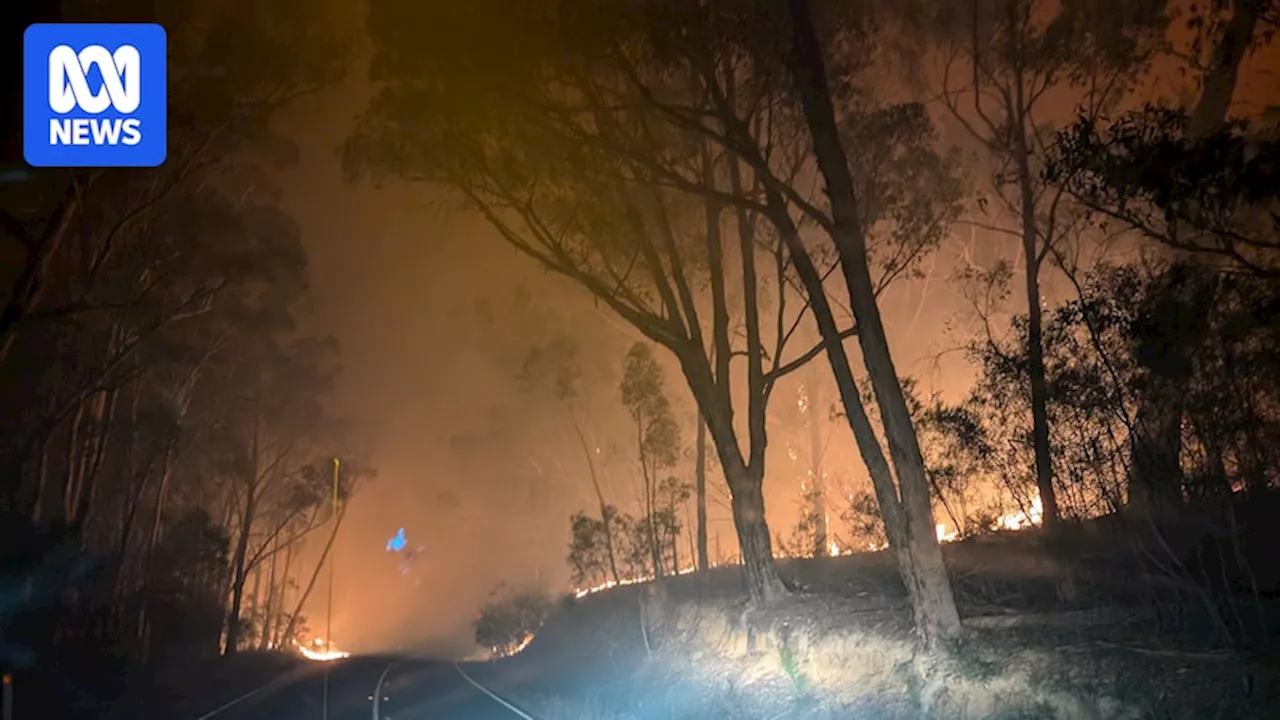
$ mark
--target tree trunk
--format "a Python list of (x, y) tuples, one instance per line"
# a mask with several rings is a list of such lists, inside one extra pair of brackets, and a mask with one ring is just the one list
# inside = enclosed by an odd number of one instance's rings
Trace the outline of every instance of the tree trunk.
[[(789, 0), (795, 56), (792, 66), (814, 147), (815, 157), (826, 184), (835, 226), (834, 238), (857, 326), (859, 342), (883, 423), (891, 461), (898, 477), (902, 501), (900, 517), (885, 511), (886, 531), (899, 533), (899, 562), (915, 613), (917, 631), (926, 649), (937, 650), (939, 640), (959, 635), (962, 628), (934, 527), (929, 489), (916, 434), (889, 351), (868, 266), (865, 239), (857, 212), (854, 190), (827, 85), (825, 65), (809, 13), (808, 0)], [(841, 370), (832, 357), (833, 372), (848, 372), (847, 361)], [(824, 340), (830, 347), (840, 340), (824, 334)], [(865, 412), (860, 419), (849, 417), (860, 424), (865, 420)], [(900, 531), (889, 529), (897, 521)], [(795, 236), (789, 242), (800, 243)], [(861, 448), (865, 438), (858, 438)]]
[(653, 565), (654, 579), (661, 579), (665, 575), (663, 559), (664, 554), (663, 545), (659, 534), (655, 482), (648, 471), (645, 471), (645, 487), (646, 497), (645, 501), (651, 560)]
[[(959, 631), (958, 615), (936, 537), (931, 513), (922, 521), (911, 516), (910, 508), (904, 508), (889, 465), (865, 408), (818, 272), (789, 221), (782, 221), (783, 235), (792, 254), (798, 277), (811, 299), (811, 305), (848, 422), (870, 477), (885, 526), (887, 540), (894, 554), (915, 615), (917, 630), (926, 646), (933, 646), (940, 637)], [(770, 193), (776, 209), (786, 210), (776, 193)]]
[(603, 525), (606, 549), (609, 563), (609, 568), (615, 584), (620, 583), (620, 577), (618, 572), (611, 528), (612, 519), (609, 510), (596, 469), (593, 454), (578, 420), (571, 406), (567, 408), (586, 460), (592, 485), (598, 501)]
[(62, 497), (59, 517), (63, 521), (69, 523), (73, 521), (74, 507), (74, 500), (79, 497), (79, 487), (82, 477), (85, 460), (83, 456), (84, 450), (81, 438), (88, 401), (83, 399), (77, 403), (67, 439), (65, 478), (62, 487)]
[[(731, 410), (719, 416), (722, 431), (713, 434), (732, 496), (732, 509), (743, 559), (744, 571), (753, 601), (758, 604), (775, 602), (789, 595), (789, 590), (778, 575), (773, 556), (763, 497), (763, 480), (766, 458), (767, 432), (766, 401), (768, 394), (763, 371), (764, 353), (760, 330), (759, 283), (756, 267), (756, 217), (740, 206), (735, 208), (738, 233), (738, 248), (742, 269), (741, 287), (746, 350), (748, 455), (745, 464), (734, 436)], [(728, 411), (732, 406), (729, 376), (729, 343), (727, 331), (727, 318), (722, 315), (718, 320), (716, 358), (722, 365), (720, 392), (724, 393), (720, 407)], [(744, 189), (737, 161), (729, 163), (731, 190), (735, 196), (742, 196)], [(726, 457), (725, 448), (733, 451)]]
[(1237, 86), (1240, 67), (1247, 53), (1257, 24), (1259, 11), (1267, 0), (1233, 0), (1232, 14), (1226, 25), (1223, 35), (1213, 53), (1209, 66), (1203, 74), (1201, 95), (1190, 114), (1188, 130), (1193, 137), (1213, 133), (1221, 128), (1226, 119), (1230, 104)]
[[(101, 470), (104, 464), (114, 425), (119, 395), (119, 390), (113, 388), (100, 394), (95, 405), (93, 418), (96, 430), (89, 444), (89, 465), (82, 479), (79, 496), (76, 501), (75, 521), (83, 528), (92, 516), (98, 500), (98, 482)], [(87, 536), (82, 536), (82, 542), (87, 542)]]
[(277, 562), (279, 550), (279, 536), (272, 539), (272, 549), (268, 571), (267, 592), (262, 615), (262, 624), (258, 647), (261, 652), (270, 649), (274, 632), (274, 616), (276, 611), (278, 595), (277, 590)]
[(146, 546), (146, 556), (144, 562), (144, 582), (149, 582), (151, 563), (163, 533), (163, 522), (172, 475), (175, 450), (172, 439), (166, 441), (161, 463), (152, 520)]
[(696, 466), (695, 471), (697, 554), (698, 571), (704, 571), (709, 568), (707, 533), (706, 480), (707, 440), (706, 424), (699, 410), (697, 417), (697, 430), (695, 450)]
[(822, 467), (822, 456), (823, 448), (820, 392), (817, 381), (819, 373), (814, 365), (810, 364), (806, 371), (807, 415), (810, 438), (810, 494), (813, 500), (811, 509), (817, 520), (813, 542), (813, 555), (818, 556), (825, 556), (829, 554), (829, 530), (825, 500), (825, 486)]
[[(732, 516), (739, 540), (744, 576), (751, 603), (758, 605), (772, 603), (790, 594), (777, 572), (773, 558), (770, 534), (766, 519), (763, 494), (763, 461), (748, 465), (743, 459), (733, 423), (728, 386), (716, 383), (700, 348), (680, 360), (691, 390), (698, 403), (730, 491)], [(727, 345), (727, 324), (722, 324), (719, 314), (716, 322), (717, 342)], [(761, 429), (758, 422), (754, 432), (759, 433)]]
[(286, 615), (283, 611), (287, 597), (291, 575), (292, 565), (296, 551), (293, 542), (285, 549), (285, 557), (280, 577), (279, 597), (277, 603), (276, 618), (272, 633), (272, 641), (275, 648), (284, 648), (287, 644), (283, 634), (287, 623), (293, 623), (292, 618), (286, 619)]
[[(117, 609), (123, 605), (120, 601), (125, 592), (131, 539), (136, 517), (149, 475), (149, 470), (139, 473), (137, 467), (139, 428), (138, 422), (141, 399), (145, 385), (143, 378), (138, 378), (135, 383), (128, 424), (128, 437), (125, 450), (126, 455), (123, 467), (123, 472), (128, 484), (121, 504), (117, 527), (118, 531), (114, 563), (115, 573), (111, 594), (112, 606)], [(123, 619), (123, 613), (115, 608), (112, 612), (118, 625)]]
[(78, 178), (73, 178), (68, 184), (66, 193), (41, 236), (34, 239), (19, 237), (25, 246), (27, 253), (24, 264), (0, 313), (0, 365), (7, 360), (15, 339), (19, 322), (35, 310), (43, 296), (51, 270), (51, 264), (67, 237), (72, 234), (72, 224), (80, 209), (80, 195), (85, 189)]
[(247, 577), (246, 566), (248, 541), (255, 507), (254, 489), (250, 486), (241, 521), (241, 527), (233, 562), (233, 576), (231, 605), (227, 613), (225, 654), (229, 655), (237, 653), (242, 627), (240, 614)]
[(262, 591), (262, 566), (259, 564), (254, 566), (253, 573), (253, 579), (249, 597), (248, 607), (250, 611), (250, 616), (254, 618), (261, 616), (262, 602), (261, 589)]
[(741, 552), (744, 576), (751, 601), (757, 604), (769, 604), (787, 596), (788, 592), (779, 575), (773, 560), (770, 534), (765, 518), (765, 509), (763, 493), (763, 478), (739, 462), (726, 462), (722, 459), (731, 493), (732, 514)]
[(1189, 263), (1176, 262), (1149, 288), (1149, 296), (1141, 309), (1137, 326), (1135, 356), (1143, 375), (1130, 445), (1131, 458), (1128, 509), (1142, 516), (1165, 516), (1177, 510), (1182, 503), (1182, 426), (1185, 404), (1185, 387), (1194, 372), (1195, 347), (1206, 330), (1208, 316), (1202, 309), (1212, 299), (1212, 290)]
[(292, 641), (297, 628), (297, 622), (305, 603), (314, 589), (321, 571), (324, 567), (334, 544), (346, 510), (346, 503), (340, 503), (338, 512), (335, 518), (334, 526), (322, 552), (321, 556), (304, 591), (299, 598), (294, 611), (290, 616), (281, 639), (282, 644)]
[[(1130, 440), (1130, 478), (1127, 508), (1142, 516), (1163, 516), (1180, 504), (1176, 484), (1181, 482), (1181, 433), (1183, 389), (1177, 377), (1161, 377), (1162, 372), (1149, 370), (1148, 384), (1138, 393), (1134, 426)], [(1235, 0), (1223, 37), (1214, 50), (1210, 64), (1202, 76), (1202, 93), (1189, 114), (1188, 134), (1194, 139), (1218, 132), (1224, 127), (1231, 100), (1238, 82), (1239, 70), (1257, 23), (1258, 3), (1251, 0)]]
[(672, 503), (671, 508), (673, 524), (669, 539), (673, 559), (672, 570), (672, 575), (678, 575), (680, 571), (680, 567), (678, 557), (678, 544), (679, 536), (676, 513), (675, 504)]
[(49, 447), (50, 434), (46, 433), (40, 438), (37, 460), (35, 488), (30, 517), (33, 524), (39, 524), (42, 520), (43, 510), (48, 483)]
[(1033, 448), (1037, 488), (1042, 507), (1041, 522), (1045, 528), (1056, 528), (1060, 519), (1053, 476), (1052, 450), (1048, 414), (1048, 393), (1043, 345), (1043, 311), (1040, 294), (1039, 274), (1044, 256), (1041, 251), (1042, 244), (1046, 251), (1055, 238), (1045, 236), (1042, 241), (1036, 209), (1036, 197), (1030, 161), (1032, 151), (1027, 142), (1027, 133), (1035, 131), (1028, 113), (1020, 69), (1016, 75), (1016, 98), (1006, 99), (1006, 109), (1011, 125), (1013, 160), (1016, 168), (1019, 187), (1021, 237), (1025, 264), (1024, 281), (1028, 310), (1027, 348)]
[(657, 525), (655, 491), (655, 481), (646, 455), (644, 429), (645, 420), (643, 415), (637, 415), (635, 420), (637, 429), (637, 445), (642, 476), (643, 504), (646, 540), (648, 547), (649, 560), (652, 565), (654, 580), (663, 578), (662, 548), (657, 531)]
[(697, 571), (704, 569), (698, 565), (698, 553), (695, 526), (695, 522), (690, 521), (690, 513), (687, 501), (684, 507), (685, 515), (685, 526), (689, 549), (690, 557), (695, 564), (693, 570)]
[[(1023, 250), (1026, 257), (1025, 286), (1028, 304), (1028, 326), (1027, 347), (1032, 423), (1032, 434), (1037, 488), (1042, 506), (1042, 525), (1048, 529), (1058, 526), (1059, 514), (1053, 477), (1052, 454), (1048, 416), (1048, 393), (1043, 348), (1043, 329), (1042, 306), (1040, 300), (1038, 246), (1036, 239), (1035, 215), (1031, 193), (1029, 169), (1025, 169), (1027, 173), (1023, 191)], [(1026, 158), (1024, 154), (1019, 166), (1026, 168)]]
[(237, 653), (242, 627), (240, 614), (247, 577), (247, 551), (256, 509), (257, 489), (259, 478), (259, 451), (260, 423), (255, 417), (251, 445), (251, 457), (249, 481), (246, 486), (246, 495), (232, 567), (233, 575), (231, 605), (227, 613), (225, 654), (230, 655)]
[(1181, 464), (1181, 450), (1182, 390), (1178, 383), (1169, 378), (1160, 377), (1158, 373), (1150, 373), (1147, 384), (1141, 392), (1130, 444), (1130, 477), (1126, 508), (1138, 517), (1167, 518), (1181, 505), (1180, 489), (1183, 475)]

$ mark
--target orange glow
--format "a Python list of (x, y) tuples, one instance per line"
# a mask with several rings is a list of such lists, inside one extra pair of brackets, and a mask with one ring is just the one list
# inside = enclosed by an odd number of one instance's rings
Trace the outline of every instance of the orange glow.
[[(1014, 512), (999, 516), (988, 530), (1000, 530), (1013, 531), (1025, 529), (1039, 524), (1042, 511), (1041, 501), (1038, 496), (1033, 498), (1029, 512)], [(625, 577), (616, 582), (609, 580), (594, 586), (574, 589), (572, 593), (575, 600), (616, 587), (633, 585), (653, 580), (652, 574), (643, 576)], [(868, 543), (863, 551), (856, 550), (852, 547), (843, 547), (834, 539), (829, 539), (827, 546), (828, 556), (836, 557), (852, 555), (858, 552), (877, 552), (889, 548), (887, 543)], [(935, 528), (937, 540), (941, 543), (955, 542), (961, 539), (959, 530), (950, 529), (947, 523), (936, 523)], [(779, 549), (775, 553), (775, 559), (789, 559), (794, 557)], [(697, 571), (695, 566), (688, 566), (679, 571), (680, 576)], [(515, 652), (519, 652), (533, 637), (529, 637)]]
[(520, 653), (532, 642), (535, 636), (535, 635), (531, 633), (526, 635), (524, 639), (508, 652), (502, 653), (500, 654), (495, 651), (495, 655), (502, 657), (510, 657)]
[(324, 643), (321, 638), (315, 638), (312, 643), (314, 647), (308, 647), (307, 645), (297, 644), (296, 647), (303, 656), (310, 660), (318, 662), (327, 662), (346, 658), (350, 657), (350, 653), (334, 648), (331, 643), (328, 649), (322, 649)]
[[(592, 587), (580, 588), (573, 590), (573, 596), (577, 599), (619, 586), (627, 586), (650, 581), (654, 579), (652, 574), (647, 574), (642, 576), (628, 577), (620, 578), (620, 582), (615, 582), (610, 580)], [(692, 573), (696, 571), (696, 567), (691, 565), (679, 570), (678, 575), (683, 575)]]
[(1032, 501), (1029, 513), (1021, 511), (1004, 515), (998, 518), (996, 522), (996, 529), (1011, 530), (1019, 530), (1039, 524), (1041, 519), (1042, 511), (1041, 499), (1037, 496)]
[(945, 523), (938, 523), (935, 527), (936, 535), (938, 542), (942, 543), (953, 542), (959, 538), (959, 530), (952, 530), (948, 531)]

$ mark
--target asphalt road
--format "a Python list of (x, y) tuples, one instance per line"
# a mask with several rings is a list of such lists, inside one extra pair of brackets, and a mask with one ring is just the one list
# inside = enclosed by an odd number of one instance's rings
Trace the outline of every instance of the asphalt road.
[[(467, 681), (453, 663), (400, 657), (358, 657), (330, 663), (318, 663), (301, 676), (271, 683), (254, 694), (215, 714), (189, 720), (325, 720), (327, 687), (327, 720), (373, 720), (374, 689), (382, 677), (382, 690), (378, 710), (381, 720), (515, 720), (521, 717)], [(461, 669), (484, 687), (491, 683), (495, 667), (490, 665), (461, 665)]]

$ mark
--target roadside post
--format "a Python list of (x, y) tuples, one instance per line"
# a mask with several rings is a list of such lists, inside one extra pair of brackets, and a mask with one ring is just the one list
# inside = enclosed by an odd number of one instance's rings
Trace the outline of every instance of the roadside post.
[(13, 720), (13, 692), (12, 675), (8, 673), (4, 673), (0, 680), (0, 685), (2, 685), (2, 710), (0, 710), (0, 717), (4, 720)]

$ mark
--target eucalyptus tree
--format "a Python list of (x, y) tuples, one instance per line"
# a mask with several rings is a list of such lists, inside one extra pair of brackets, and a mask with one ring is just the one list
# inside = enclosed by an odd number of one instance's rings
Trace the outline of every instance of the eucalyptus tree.
[(663, 544), (659, 537), (660, 475), (671, 470), (677, 463), (681, 454), (681, 443), (678, 425), (665, 391), (665, 383), (661, 368), (654, 358), (650, 346), (637, 342), (628, 352), (624, 362), (624, 374), (619, 388), (622, 401), (636, 426), (636, 443), (643, 484), (642, 493), (643, 518), (655, 577), (660, 578), (663, 574)]
[[(854, 331), (838, 327), (823, 282), (832, 265), (831, 240), (857, 236), (862, 244), (840, 252), (847, 276), (853, 268), (859, 340), (882, 404), (892, 404), (896, 382), (875, 298), (888, 283), (911, 272), (942, 235), (958, 188), (944, 159), (931, 152), (932, 131), (920, 106), (883, 103), (855, 82), (839, 84), (840, 132), (857, 143), (857, 196), (849, 194), (866, 232), (850, 234), (806, 190), (815, 167), (809, 119), (799, 98), (813, 66), (796, 64), (786, 7), (775, 3), (633, 4), (514, 4), (494, 1), (447, 11), (375, 2), (369, 22), (379, 50), (373, 74), (383, 87), (346, 150), (349, 170), (446, 184), (480, 212), (509, 243), (545, 266), (575, 281), (679, 359), (730, 483), (735, 521), (754, 598), (772, 597), (781, 590), (771, 563), (760, 485), (766, 436), (763, 411), (773, 380), (827, 350), (856, 439), (869, 468), (927, 639), (959, 627), (936, 541), (923, 471), (910, 422), (894, 422), (889, 443), (903, 495), (857, 392), (843, 343)], [(797, 325), (762, 323), (758, 255), (771, 260), (780, 287), (773, 304), (798, 294), (811, 306), (825, 342), (782, 361), (782, 350)], [(737, 356), (746, 358), (748, 449), (739, 447), (729, 390), (729, 369)], [(858, 42), (845, 42), (835, 56), (867, 77), (871, 57)], [(740, 302), (745, 349), (730, 346), (729, 301)], [(705, 273), (710, 328), (689, 280), (692, 270)], [(725, 273), (733, 250), (741, 275)], [(726, 247), (724, 237), (735, 230), (737, 248)], [(762, 331), (773, 334), (768, 360)]]
[[(383, 86), (346, 149), (349, 171), (443, 184), (484, 217), (506, 242), (544, 267), (575, 282), (649, 339), (675, 355), (705, 421), (731, 491), (734, 518), (752, 598), (765, 601), (786, 592), (774, 568), (763, 495), (766, 404), (774, 380), (819, 353), (817, 348), (785, 360), (783, 356), (799, 316), (785, 302), (792, 297), (790, 263), (776, 233), (738, 199), (750, 193), (723, 146), (674, 123), (631, 82), (630, 66), (609, 54), (624, 47), (641, 49), (649, 72), (663, 74), (663, 48), (599, 7), (495, 2), (446, 9), (374, 2), (369, 23), (378, 50), (373, 75)], [(735, 366), (744, 360), (746, 423), (735, 424)], [(640, 33), (656, 29), (665, 9), (653, 6)], [(760, 287), (776, 286), (766, 306)], [(689, 90), (672, 82), (671, 91)]]
[[(289, 0), (216, 4), (195, 0), (137, 11), (135, 19), (159, 21), (169, 27), (169, 159), (157, 169), (36, 170), (0, 195), (0, 244), (13, 263), (0, 288), (0, 384), (5, 430), (0, 457), (9, 478), (0, 489), (0, 503), (40, 525), (70, 525), (83, 550), (104, 556), (103, 581), (83, 598), (107, 623), (67, 623), (111, 635), (91, 638), (145, 654), (148, 636), (164, 641), (165, 628), (148, 622), (146, 608), (164, 613), (165, 552), (189, 544), (179, 535), (212, 521), (222, 536), (234, 537), (235, 524), (222, 516), (224, 481), (208, 462), (222, 454), (216, 431), (227, 415), (209, 398), (228, 386), (228, 364), (265, 335), (291, 335), (300, 310), (298, 289), (306, 284), (306, 257), (291, 221), (275, 207), (279, 192), (268, 179), (274, 167), (291, 159), (292, 147), (270, 131), (270, 119), (278, 108), (338, 78), (350, 54), (352, 24)], [(60, 7), (62, 21), (90, 22), (119, 19), (120, 8), (79, 2)], [(56, 641), (73, 648), (91, 647), (90, 637)], [(196, 506), (209, 516), (188, 522)], [(224, 596), (218, 596), (217, 614), (225, 616)]]
[(560, 337), (530, 348), (522, 369), (521, 379), (548, 394), (565, 409), (584, 457), (592, 487), (597, 499), (603, 531), (603, 541), (607, 555), (609, 570), (615, 583), (620, 582), (614, 544), (614, 532), (611, 526), (612, 511), (606, 499), (597, 465), (596, 454), (593, 450), (575, 401), (581, 392), (582, 370), (579, 364), (577, 346), (568, 337)]
[[(1057, 137), (1043, 175), (1061, 186), (1103, 226), (1119, 226), (1150, 242), (1177, 261), (1218, 266), (1272, 280), (1280, 276), (1280, 251), (1272, 176), (1280, 146), (1276, 141), (1275, 106), (1248, 120), (1231, 114), (1232, 105), (1247, 58), (1271, 44), (1280, 16), (1274, 3), (1263, 0), (1213, 0), (1176, 13), (1185, 41), (1165, 50), (1182, 64), (1191, 87), (1173, 102), (1133, 109), (1114, 119), (1083, 113)], [(1136, 379), (1130, 450), (1129, 506), (1140, 513), (1164, 514), (1180, 505), (1186, 387), (1191, 378), (1193, 350), (1208, 329), (1208, 316), (1195, 299), (1214, 291), (1203, 283), (1209, 275), (1181, 270), (1167, 274), (1171, 291), (1152, 294), (1143, 316), (1141, 372)]]
[[(1056, 130), (1065, 123), (1060, 110), (1066, 97), (1090, 117), (1102, 117), (1128, 100), (1160, 46), (1166, 24), (1164, 0), (1135, 0), (1108, 4), (1105, 11), (1091, 0), (1050, 3), (1037, 0), (985, 0), (957, 3), (923, 1), (907, 4), (901, 14), (916, 77), (931, 77), (926, 84), (967, 140), (976, 146), (986, 172), (990, 207), (984, 202), (971, 222), (986, 231), (1018, 242), (1027, 307), (1027, 379), (1032, 417), (1035, 474), (1046, 526), (1054, 526), (1060, 518), (1054, 482), (1043, 346), (1044, 301), (1041, 280), (1045, 264), (1054, 262), (1068, 240), (1078, 234), (1078, 215), (1061, 185), (1046, 182), (1042, 171)], [(927, 68), (920, 58), (937, 58), (937, 68)]]

